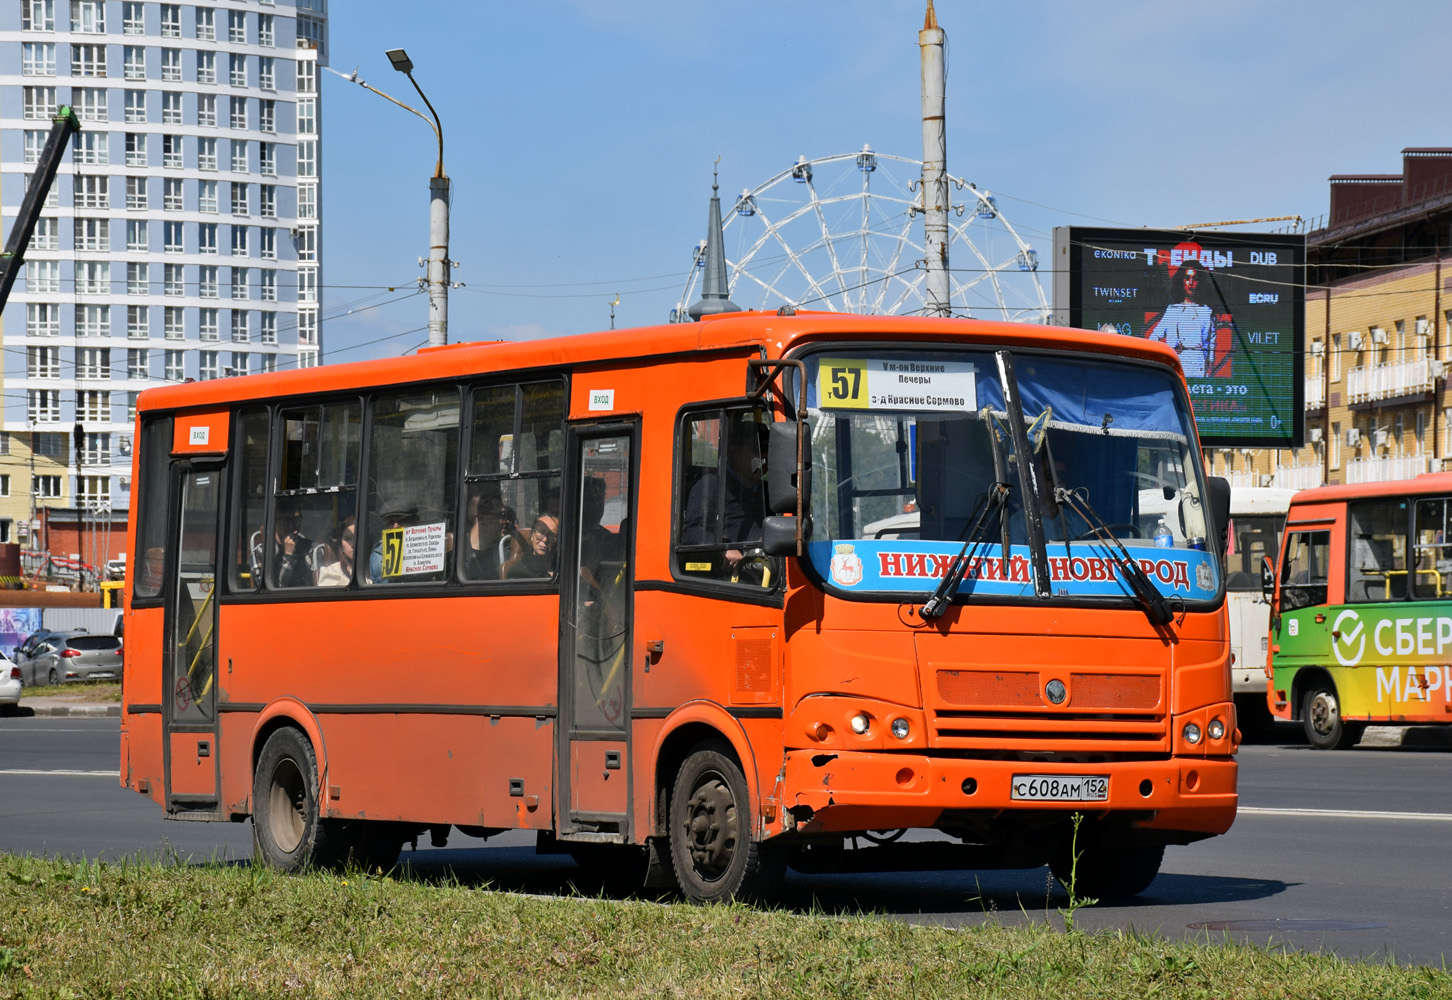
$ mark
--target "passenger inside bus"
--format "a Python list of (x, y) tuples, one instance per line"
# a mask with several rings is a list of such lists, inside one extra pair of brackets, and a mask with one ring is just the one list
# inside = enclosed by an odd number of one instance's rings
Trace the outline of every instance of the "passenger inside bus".
[(316, 585), (326, 587), (346, 587), (351, 583), (356, 555), (356, 519), (350, 514), (329, 535), (326, 541), (327, 556), (317, 570)]
[(552, 578), (556, 570), (559, 523), (558, 518), (548, 513), (541, 513), (535, 521), (529, 534), (529, 545), (516, 551), (500, 569), (501, 578), (507, 579)]
[[(275, 587), (300, 587), (313, 585), (312, 570), (308, 561), (314, 547), (312, 541), (302, 534), (302, 513), (295, 500), (279, 503), (274, 522), (274, 550), (272, 554), (272, 571), (271, 584)], [(264, 552), (260, 539), (255, 536), (252, 557), (254, 578), (261, 579)]]
[(468, 527), (462, 556), (464, 577), (469, 580), (496, 580), (500, 578), (500, 568), (518, 546), (511, 541), (515, 533), (514, 512), (504, 505), (497, 484), (486, 484), (484, 489), (471, 495), (468, 506)]
[[(396, 498), (383, 504), (381, 515), (383, 530), (396, 529), (417, 523), (418, 519), (418, 506), (410, 501)], [(370, 554), (368, 580), (374, 584), (389, 582), (391, 578), (384, 575), (383, 568), (383, 540), (381, 536), (374, 545)]]

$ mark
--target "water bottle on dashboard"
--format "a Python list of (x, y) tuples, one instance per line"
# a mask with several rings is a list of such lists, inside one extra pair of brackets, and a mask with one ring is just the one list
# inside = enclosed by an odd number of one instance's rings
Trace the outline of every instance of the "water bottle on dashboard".
[(1164, 548), (1172, 548), (1174, 545), (1173, 534), (1165, 519), (1161, 516), (1156, 526), (1153, 537), (1154, 546)]

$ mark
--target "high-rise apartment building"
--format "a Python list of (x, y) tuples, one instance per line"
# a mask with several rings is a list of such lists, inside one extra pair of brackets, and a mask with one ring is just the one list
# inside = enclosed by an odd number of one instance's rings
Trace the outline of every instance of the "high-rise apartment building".
[[(0, 541), (23, 540), (37, 505), (97, 511), (127, 508), (135, 397), (150, 385), (316, 365), (320, 356), (320, 67), (326, 60), (326, 0), (216, 0), (181, 4), (143, 0), (0, 0), (0, 211), (8, 234), (58, 105), (71, 105), (81, 121), (26, 255), (23, 274), (3, 312), (4, 423), (0, 449)], [(72, 443), (75, 424), (81, 425), (80, 476)]]

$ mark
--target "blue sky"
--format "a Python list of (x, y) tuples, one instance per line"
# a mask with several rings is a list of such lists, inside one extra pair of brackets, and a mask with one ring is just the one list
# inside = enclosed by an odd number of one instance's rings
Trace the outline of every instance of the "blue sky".
[[(416, 93), (382, 53), (403, 46), (445, 126), (445, 166), (454, 186), (450, 248), (461, 287), (450, 295), (450, 341), (531, 338), (606, 328), (614, 295), (617, 327), (662, 323), (679, 297), (695, 243), (704, 236), (713, 162), (718, 156), (723, 200), (763, 182), (796, 160), (872, 148), (912, 159), (921, 156), (918, 44), (925, 0), (832, 0), (813, 3), (676, 0), (437, 0), (410, 7), (383, 0), (335, 0), (330, 6), (330, 64), (416, 106)], [(1349, 0), (1223, 0), (1219, 3), (938, 0), (937, 15), (949, 38), (948, 171), (995, 192), (1002, 212), (1047, 261), (1055, 225), (1166, 226), (1326, 212), (1331, 173), (1396, 173), (1407, 146), (1452, 146), (1445, 105), (1445, 47), (1452, 38), (1452, 5), (1442, 0), (1391, 0), (1375, 6)], [(426, 124), (350, 82), (324, 73), (324, 342), (327, 361), (396, 356), (426, 341), (427, 301), (414, 291), (428, 243), (427, 199), (437, 146)]]

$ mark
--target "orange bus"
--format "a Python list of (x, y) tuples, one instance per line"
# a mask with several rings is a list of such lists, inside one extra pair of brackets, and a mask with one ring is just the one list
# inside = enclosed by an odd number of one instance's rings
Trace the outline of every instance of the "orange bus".
[[(1236, 732), (1221, 559), (1229, 486), (1205, 476), (1183, 377), (1169, 348), (1133, 338), (1010, 324), (917, 318), (739, 313), (683, 325), (519, 343), (458, 344), (392, 359), (168, 386), (144, 392), (138, 406), (120, 765), (122, 784), (156, 800), (171, 819), (253, 821), (256, 860), (283, 869), (346, 859), (388, 866), (408, 841), (533, 829), (544, 849), (707, 901), (763, 894), (784, 871), (1041, 867), (1067, 877), (1075, 845), (1079, 892), (1103, 896), (1140, 893), (1157, 874), (1165, 848), (1226, 832), (1236, 815)], [(1154, 539), (1139, 525), (1149, 505), (1176, 530)]]

